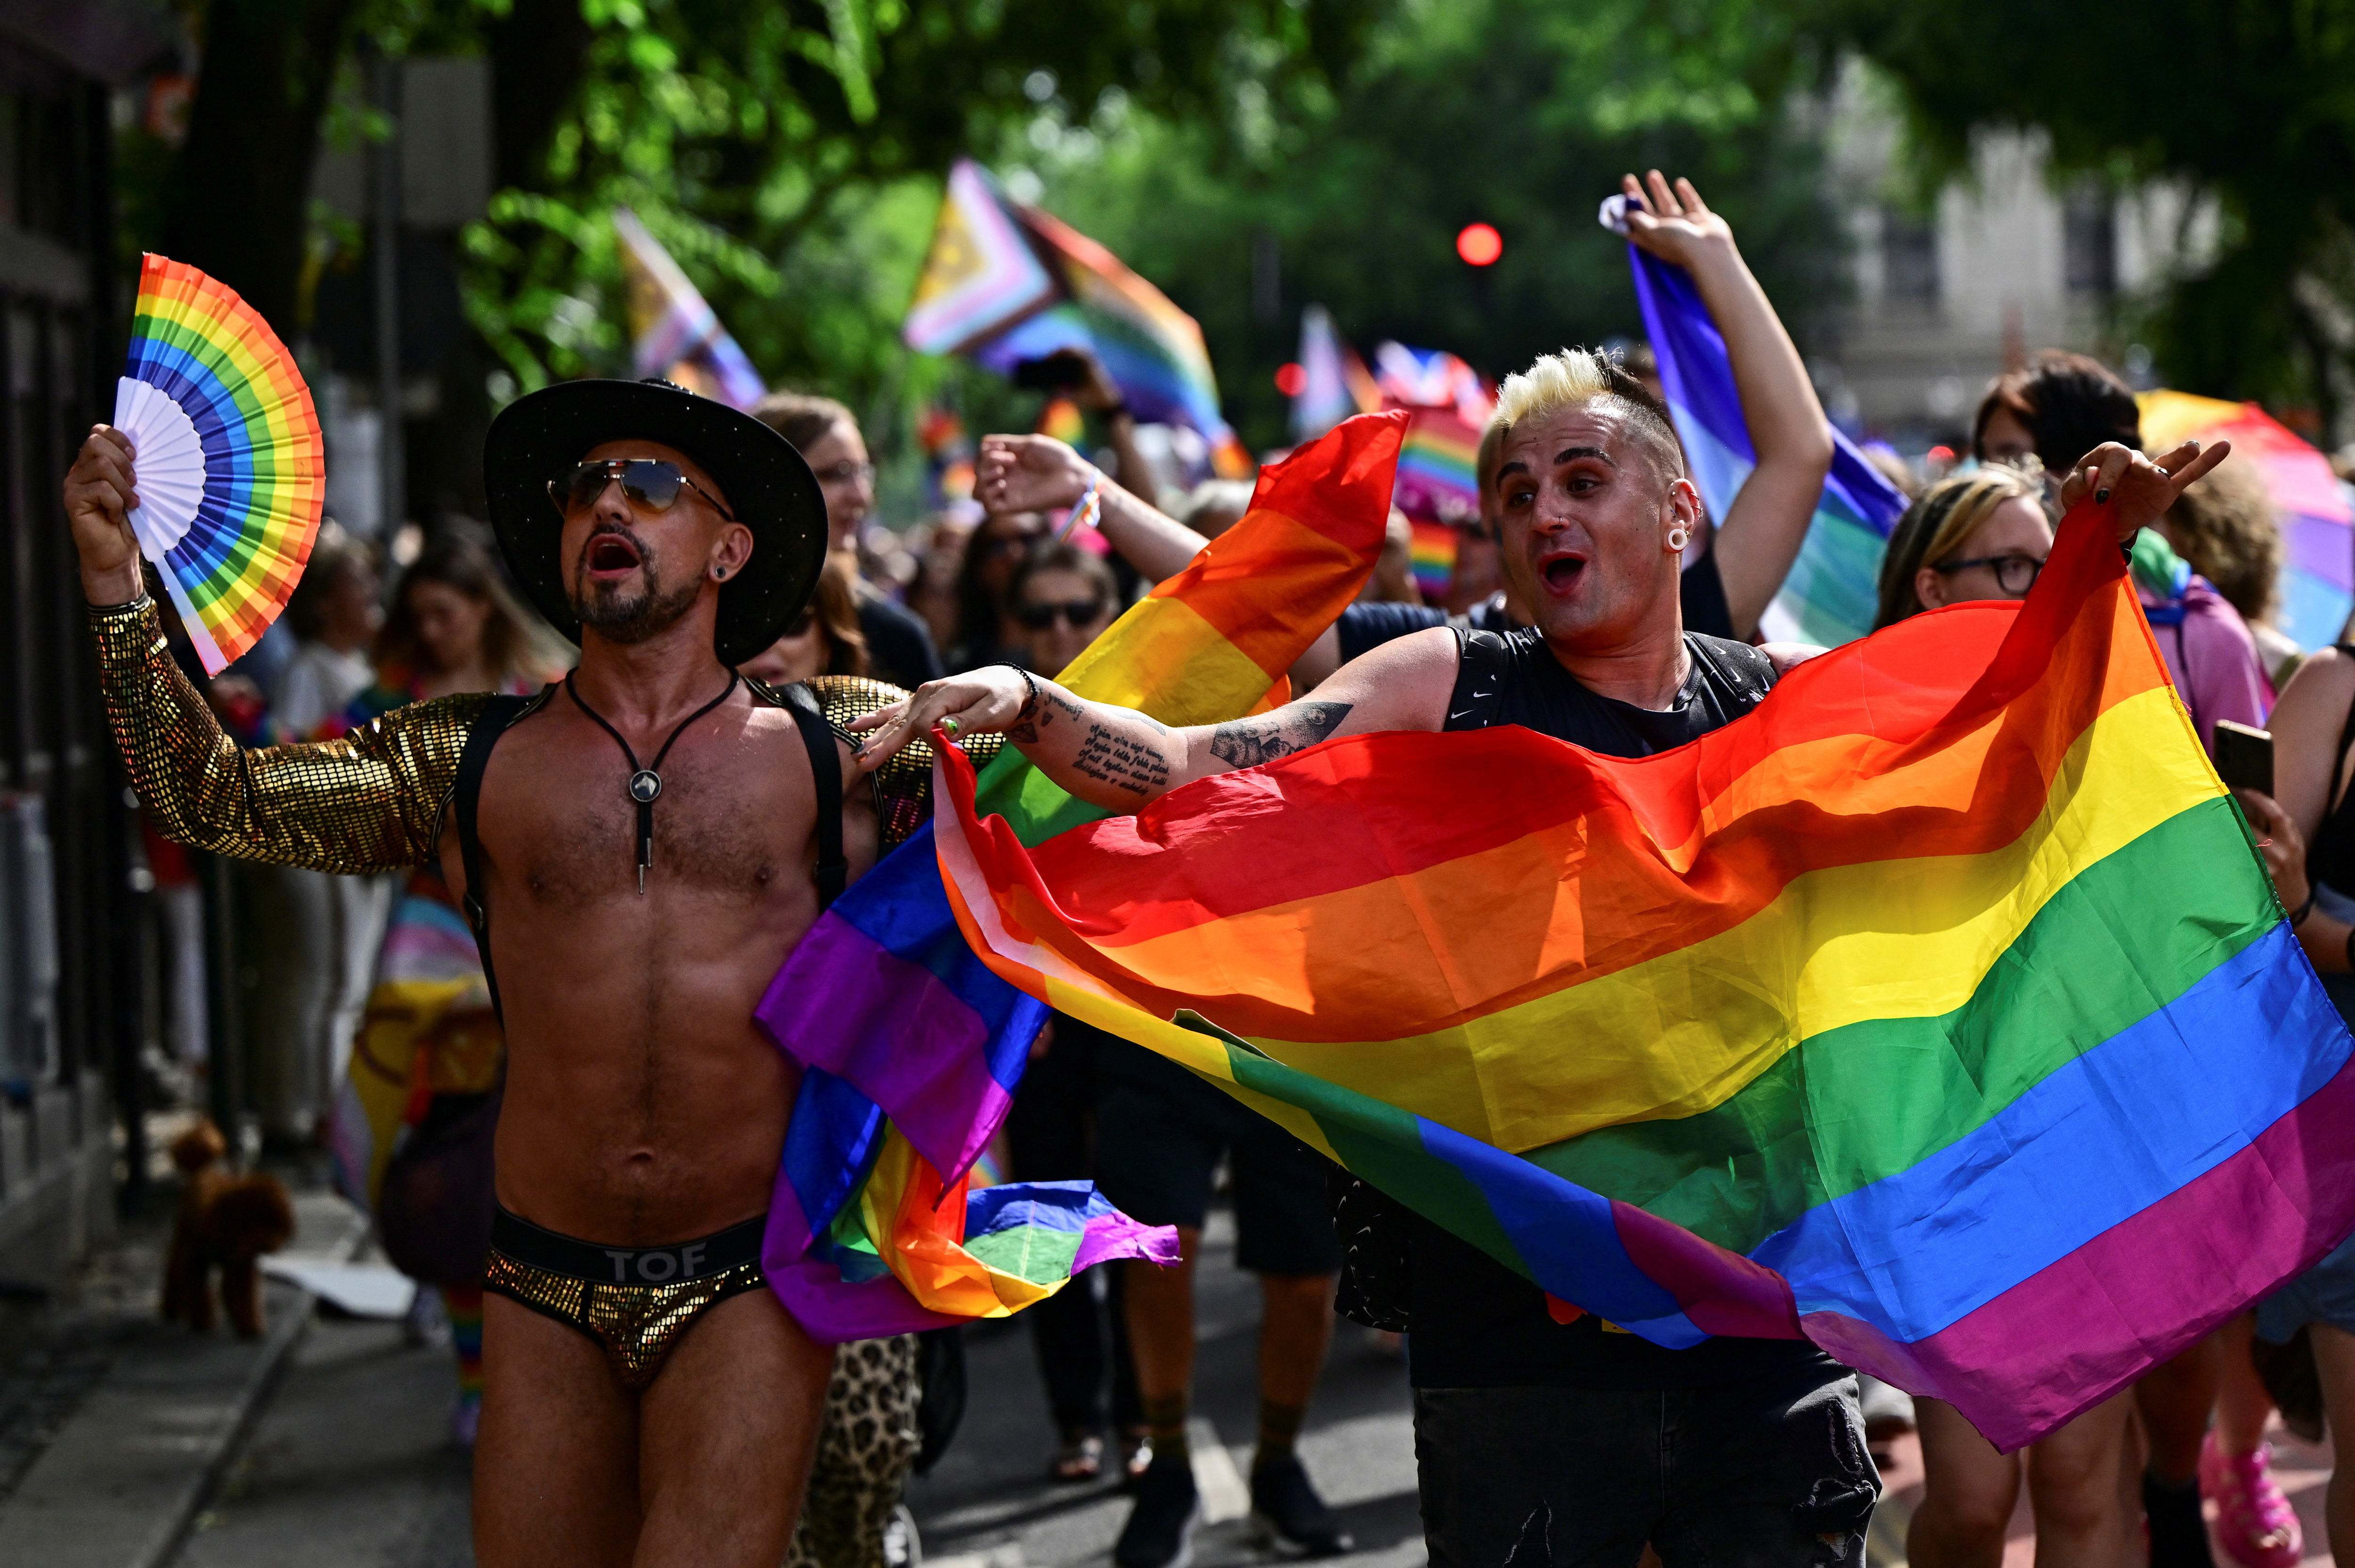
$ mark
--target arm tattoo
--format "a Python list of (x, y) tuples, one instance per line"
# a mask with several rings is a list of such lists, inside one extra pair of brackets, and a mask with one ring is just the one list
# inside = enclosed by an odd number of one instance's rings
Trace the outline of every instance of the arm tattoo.
[(1256, 766), (1316, 745), (1332, 735), (1351, 709), (1350, 704), (1310, 701), (1296, 704), (1278, 713), (1220, 725), (1212, 732), (1209, 747), (1216, 758), (1238, 768)]
[(1169, 765), (1156, 749), (1103, 724), (1091, 724), (1085, 739), (1071, 766), (1079, 772), (1139, 796), (1166, 790), (1169, 783)]

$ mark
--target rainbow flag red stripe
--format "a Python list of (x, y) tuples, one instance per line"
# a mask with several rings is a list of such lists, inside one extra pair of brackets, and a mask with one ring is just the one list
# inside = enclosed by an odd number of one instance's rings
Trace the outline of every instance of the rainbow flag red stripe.
[(1670, 1347), (1718, 1334), (1806, 1338), (1904, 1388), (1949, 1400), (2002, 1448), (2019, 1446), (2101, 1400), (2309, 1263), (2355, 1229), (2355, 1044), (2321, 991), (2169, 683), (2102, 513), (2073, 515), (2032, 598), (1926, 614), (1800, 667), (1752, 715), (1683, 748), (1635, 761), (1604, 758), (1525, 730), (1356, 736), (1184, 788), (1139, 812), (1035, 844), (976, 812), (960, 758), (942, 763), (941, 860), (967, 938), (992, 968), (1039, 998), (1173, 1057), (1563, 1299)]

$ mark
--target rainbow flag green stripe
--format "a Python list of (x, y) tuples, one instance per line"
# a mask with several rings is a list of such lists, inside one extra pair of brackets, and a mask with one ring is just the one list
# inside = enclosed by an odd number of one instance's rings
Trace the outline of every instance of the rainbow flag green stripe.
[[(2036, 916), (1963, 1006), (1943, 1015), (1854, 1022), (1809, 1037), (1720, 1106), (1688, 1118), (1625, 1124), (1525, 1152), (1524, 1157), (1563, 1179), (1625, 1199), (1735, 1252), (1750, 1252), (1791, 1215), (1908, 1169), (1987, 1124), (2004, 1106), (2074, 1059), (2157, 1012), (2279, 924), (2261, 868), (2250, 859), (2207, 853), (2240, 827), (2235, 806), (2220, 797), (2181, 812), (2074, 877)], [(2103, 913), (2145, 898), (2179, 913), (2129, 956), (2121, 956)]]

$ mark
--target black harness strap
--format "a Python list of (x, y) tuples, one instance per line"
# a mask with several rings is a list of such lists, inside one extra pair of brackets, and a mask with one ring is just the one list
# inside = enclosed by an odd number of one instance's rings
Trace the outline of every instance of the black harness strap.
[(815, 877), (821, 910), (829, 906), (846, 888), (847, 869), (842, 833), (843, 781), (836, 736), (816, 697), (805, 682), (780, 688), (762, 688), (773, 693), (794, 719), (808, 756), (816, 796), (818, 857)]
[(470, 729), (453, 790), (453, 802), (465, 885), (463, 906), (481, 959), (495, 1013), (504, 1022), (488, 936), (488, 926), (477, 827), (481, 787), (491, 752), (505, 731), (517, 720), (544, 704), (556, 688), (552, 683), (532, 697), (496, 695), (490, 698)]

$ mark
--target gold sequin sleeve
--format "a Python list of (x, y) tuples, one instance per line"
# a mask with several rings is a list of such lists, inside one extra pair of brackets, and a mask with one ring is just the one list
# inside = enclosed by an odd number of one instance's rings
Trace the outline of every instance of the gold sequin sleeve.
[[(871, 776), (884, 848), (897, 847), (931, 816), (933, 754), (928, 738), (916, 738), (907, 744)], [(905, 698), (909, 694), (895, 685), (864, 677), (823, 675), (808, 682), (830, 726), (854, 747), (861, 737), (850, 734), (846, 726), (853, 720)], [(961, 744), (976, 768), (986, 766), (1003, 746), (1003, 736), (992, 734), (968, 736)]]
[(129, 605), (91, 610), (108, 718), (140, 800), (163, 836), (208, 852), (336, 873), (371, 873), (409, 867), (431, 859), (469, 726), (487, 698), (481, 694), (456, 695), (400, 708), (336, 741), (249, 749), (238, 747), (170, 656), (153, 602), (144, 599)]

